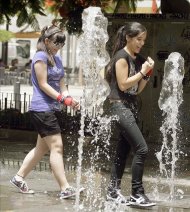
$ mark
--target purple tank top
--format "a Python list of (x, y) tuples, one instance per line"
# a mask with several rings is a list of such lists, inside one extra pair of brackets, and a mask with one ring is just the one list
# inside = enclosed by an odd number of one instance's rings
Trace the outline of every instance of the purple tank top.
[[(60, 105), (57, 101), (53, 99), (41, 90), (39, 86), (34, 68), (34, 64), (38, 61), (43, 61), (46, 65), (48, 60), (46, 52), (40, 51), (34, 55), (32, 62), (31, 69), (31, 77), (33, 88), (33, 94), (29, 110), (32, 111), (39, 111), (37, 112), (60, 110)], [(56, 55), (54, 57), (56, 65), (52, 67), (51, 66), (47, 66), (47, 83), (57, 91), (60, 92), (60, 81), (64, 76), (64, 70), (60, 56)]]

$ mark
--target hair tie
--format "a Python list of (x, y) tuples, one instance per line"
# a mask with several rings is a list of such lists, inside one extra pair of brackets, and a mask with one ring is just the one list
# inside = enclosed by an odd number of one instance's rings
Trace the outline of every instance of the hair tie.
[(41, 34), (43, 37), (45, 33), (49, 27), (47, 26), (46, 26), (42, 29)]
[(52, 19), (52, 26), (58, 27), (59, 29), (58, 22), (55, 18), (53, 21)]
[(121, 32), (123, 32), (123, 31), (125, 27), (126, 26), (122, 26), (120, 29)]

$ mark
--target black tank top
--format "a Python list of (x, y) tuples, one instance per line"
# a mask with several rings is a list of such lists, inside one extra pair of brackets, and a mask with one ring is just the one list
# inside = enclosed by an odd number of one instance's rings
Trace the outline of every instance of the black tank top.
[(140, 71), (142, 67), (142, 65), (145, 61), (145, 60), (141, 55), (137, 54), (135, 59), (130, 56), (124, 49), (120, 49), (115, 55), (113, 59), (113, 63), (111, 73), (110, 90), (111, 90), (109, 95), (108, 97), (109, 99), (120, 100), (126, 100), (130, 97), (135, 97), (138, 89), (138, 83), (134, 86), (130, 88), (125, 91), (122, 91), (119, 89), (116, 77), (116, 73), (115, 66), (116, 62), (120, 59), (123, 58), (127, 61), (129, 69), (128, 72), (128, 76), (130, 77), (134, 75)]

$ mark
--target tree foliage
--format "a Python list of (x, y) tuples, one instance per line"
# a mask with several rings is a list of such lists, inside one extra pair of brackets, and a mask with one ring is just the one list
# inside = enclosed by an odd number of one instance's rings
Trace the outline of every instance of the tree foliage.
[(0, 30), (0, 42), (5, 42), (9, 40), (14, 37), (13, 33), (10, 32), (5, 30)]
[(60, 23), (61, 27), (66, 27), (67, 31), (71, 34), (80, 34), (82, 31), (82, 13), (84, 9), (90, 6), (94, 6), (101, 7), (101, 8), (104, 13), (116, 13), (120, 7), (121, 5), (125, 5), (127, 12), (135, 11), (136, 10), (137, 2), (141, 0), (61, 0), (63, 1), (57, 0), (45, 0), (45, 8), (47, 9), (57, 17), (62, 17), (56, 20)]
[[(17, 16), (17, 27), (21, 27), (27, 24), (31, 26), (35, 31), (39, 30), (39, 25), (36, 16), (37, 14), (41, 15), (45, 15), (44, 13), (45, 9), (54, 14), (56, 19), (60, 22), (62, 26), (66, 27), (67, 31), (71, 34), (75, 33), (80, 34), (81, 33), (82, 23), (81, 16), (84, 9), (90, 6), (96, 6), (101, 7), (104, 13), (118, 13), (124, 5), (126, 11), (122, 11), (127, 13), (136, 11), (138, 1), (144, 1), (142, 0), (0, 0), (0, 24), (6, 23), (10, 24), (12, 16)], [(189, 14), (189, 0), (161, 0), (161, 12), (165, 13), (170, 12), (168, 13), (173, 13), (177, 12), (182, 13), (187, 11)]]
[(11, 19), (13, 16), (17, 16), (17, 26), (20, 27), (24, 26), (26, 24), (31, 25), (31, 27), (35, 30), (39, 30), (39, 26), (38, 22), (36, 18), (36, 14), (44, 15), (43, 0), (1, 0), (0, 3), (0, 24), (4, 24), (5, 23), (10, 24), (11, 20)]

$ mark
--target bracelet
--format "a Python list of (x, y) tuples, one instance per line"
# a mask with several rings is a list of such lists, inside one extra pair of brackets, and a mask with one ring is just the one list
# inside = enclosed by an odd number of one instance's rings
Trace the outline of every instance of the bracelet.
[(66, 97), (64, 97), (64, 96), (60, 94), (58, 95), (56, 100), (60, 103), (64, 103), (64, 101)]
[(62, 97), (62, 96), (63, 95), (59, 94), (56, 99), (57, 101), (61, 103)]
[(150, 76), (145, 76), (141, 79), (148, 81), (150, 80)]
[(57, 100), (59, 103), (63, 103), (67, 106), (70, 106), (72, 104), (73, 98), (69, 95), (64, 97), (64, 96), (60, 94), (57, 96)]
[(149, 81), (150, 77), (151, 76), (144, 75), (141, 71), (139, 72), (142, 76), (142, 79), (148, 81)]
[(146, 77), (146, 75), (145, 75), (140, 71), (138, 72), (144, 77)]

